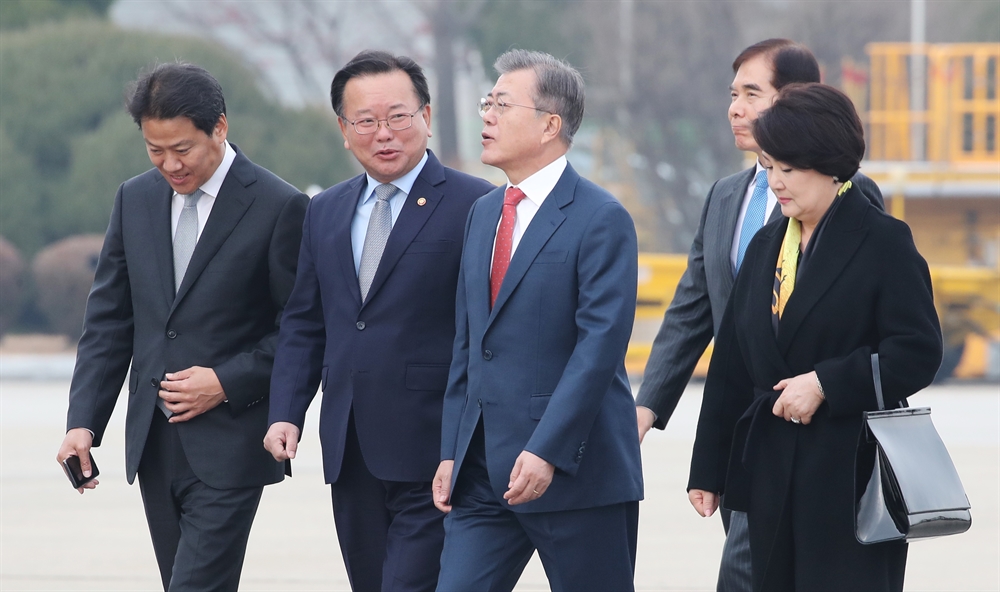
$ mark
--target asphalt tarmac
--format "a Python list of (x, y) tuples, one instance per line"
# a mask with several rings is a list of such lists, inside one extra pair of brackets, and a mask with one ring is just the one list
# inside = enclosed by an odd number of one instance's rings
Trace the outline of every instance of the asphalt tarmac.
[[(64, 432), (68, 380), (18, 380), (0, 379), (0, 590), (161, 590), (137, 485), (129, 486), (124, 477), (124, 396), (120, 400), (101, 447), (93, 451), (102, 472), (99, 488), (82, 496), (73, 490), (54, 459)], [(936, 426), (951, 451), (972, 504), (974, 524), (966, 534), (910, 545), (906, 591), (1000, 591), (1000, 386), (993, 384), (935, 386), (911, 398), (911, 405), (931, 405)], [(637, 591), (714, 590), (723, 540), (719, 518), (700, 519), (686, 500), (685, 486), (702, 384), (689, 387), (666, 431), (653, 431), (642, 446), (647, 498), (641, 503), (636, 582)], [(293, 478), (265, 490), (249, 542), (240, 590), (350, 590), (335, 535), (328, 487), (323, 482), (315, 410), (308, 418)], [(536, 555), (524, 573), (516, 590), (548, 590), (547, 581)]]

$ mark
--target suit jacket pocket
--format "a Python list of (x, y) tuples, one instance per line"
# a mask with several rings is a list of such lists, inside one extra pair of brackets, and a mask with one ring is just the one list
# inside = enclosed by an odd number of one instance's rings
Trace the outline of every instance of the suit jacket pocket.
[(451, 251), (454, 245), (454, 241), (450, 240), (437, 240), (433, 241), (412, 241), (404, 252), (405, 254), (420, 253), (441, 253)]
[(536, 420), (540, 420), (546, 409), (552, 394), (550, 392), (545, 394), (534, 394), (530, 396), (529, 411), (529, 418)]
[(427, 391), (443, 391), (446, 389), (450, 365), (446, 364), (407, 364), (405, 383), (406, 388), (410, 390)]
[(539, 252), (534, 261), (534, 263), (542, 263), (546, 264), (553, 263), (563, 263), (566, 261), (568, 253), (566, 250), (544, 250)]

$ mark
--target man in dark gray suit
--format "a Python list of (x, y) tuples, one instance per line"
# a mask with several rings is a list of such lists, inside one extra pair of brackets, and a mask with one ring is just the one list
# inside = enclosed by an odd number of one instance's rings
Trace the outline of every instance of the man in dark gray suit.
[[(651, 427), (664, 428), (687, 384), (698, 360), (717, 331), (745, 250), (754, 234), (768, 221), (782, 216), (775, 197), (767, 185), (766, 172), (758, 161), (752, 168), (718, 180), (709, 192), (689, 255), (687, 268), (680, 281), (654, 342), (636, 402), (640, 442)], [(760, 155), (760, 150), (753, 138), (751, 126), (759, 113), (768, 108), (782, 87), (795, 82), (820, 82), (820, 71), (816, 59), (806, 47), (786, 39), (768, 39), (746, 48), (732, 64), (735, 77), (731, 87), (731, 103), (728, 113), (737, 148)], [(749, 541), (745, 514), (734, 511), (730, 519), (724, 509), (723, 518), (728, 533), (717, 587), (721, 591), (747, 591), (751, 590)], [(883, 208), (882, 196), (874, 182), (859, 173), (852, 180), (877, 207)]]
[[(292, 288), (307, 196), (250, 160), (227, 140), (228, 125), (222, 87), (206, 70), (189, 64), (159, 65), (136, 81), (126, 105), (141, 130), (153, 169), (122, 183), (117, 193), (89, 301), (70, 391), (67, 431), (56, 461), (79, 456), (84, 475), (90, 476), (90, 447), (99, 445), (128, 371), (130, 377), (126, 430), (126, 471), (130, 484), (137, 475), (164, 590), (237, 590), (251, 524), (264, 486), (282, 480), (284, 463), (275, 461), (261, 445), (267, 426), (269, 383), (281, 314)], [(94, 480), (79, 490), (95, 488)]]

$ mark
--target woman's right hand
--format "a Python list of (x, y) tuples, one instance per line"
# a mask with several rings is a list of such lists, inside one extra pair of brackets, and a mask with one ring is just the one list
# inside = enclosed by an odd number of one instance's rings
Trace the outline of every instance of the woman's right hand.
[(698, 489), (691, 489), (689, 492), (689, 500), (700, 516), (709, 517), (714, 514), (719, 505), (720, 496), (718, 494)]
[(796, 424), (809, 425), (813, 416), (825, 399), (824, 395), (820, 390), (818, 379), (815, 370), (794, 377), (781, 380), (773, 389), (782, 392), (771, 409), (774, 415)]

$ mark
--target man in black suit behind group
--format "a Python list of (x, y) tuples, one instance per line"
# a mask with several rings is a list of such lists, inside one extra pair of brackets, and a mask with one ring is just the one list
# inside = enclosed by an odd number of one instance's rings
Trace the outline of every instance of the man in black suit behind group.
[[(90, 475), (89, 448), (99, 446), (127, 372), (130, 376), (126, 431), (126, 472), (130, 484), (137, 475), (164, 590), (237, 590), (251, 524), (264, 486), (282, 480), (284, 463), (276, 462), (260, 444), (267, 426), (267, 396), (281, 313), (292, 288), (307, 196), (256, 164), (226, 141), (228, 125), (222, 87), (207, 71), (191, 64), (171, 63), (158, 66), (139, 78), (127, 99), (127, 108), (141, 130), (153, 169), (123, 183), (118, 190), (90, 296), (70, 391), (67, 431), (56, 461), (78, 455), (85, 475)], [(95, 480), (79, 490), (95, 488)]]

